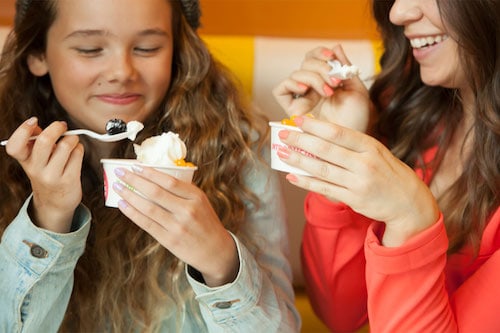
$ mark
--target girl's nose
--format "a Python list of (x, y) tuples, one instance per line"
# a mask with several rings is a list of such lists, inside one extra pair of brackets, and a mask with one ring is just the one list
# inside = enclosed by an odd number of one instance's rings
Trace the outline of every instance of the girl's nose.
[(124, 52), (111, 57), (110, 59), (106, 75), (106, 79), (110, 82), (116, 81), (119, 82), (123, 82), (131, 80), (135, 77), (136, 73), (132, 56), (128, 52)]
[(422, 11), (419, 2), (423, 0), (395, 0), (390, 11), (390, 20), (393, 24), (402, 26), (409, 22), (415, 21), (419, 20), (422, 16)]

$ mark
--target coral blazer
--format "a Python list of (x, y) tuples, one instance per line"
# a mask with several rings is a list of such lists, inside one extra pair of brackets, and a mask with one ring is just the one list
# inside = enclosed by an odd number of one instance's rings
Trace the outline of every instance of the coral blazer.
[[(483, 233), (478, 256), (474, 255), (470, 247), (447, 257), (448, 241), (442, 214), (436, 223), (399, 247), (388, 248), (381, 245), (384, 224), (369, 219), (355, 212), (342, 203), (332, 203), (319, 194), (309, 193), (305, 201), (305, 213), (307, 221), (303, 234), (302, 251), (302, 262), (307, 289), (313, 309), (333, 332), (353, 332), (369, 320), (370, 332), (500, 332), (500, 207), (492, 214)], [(425, 180), (421, 170), (416, 171)]]

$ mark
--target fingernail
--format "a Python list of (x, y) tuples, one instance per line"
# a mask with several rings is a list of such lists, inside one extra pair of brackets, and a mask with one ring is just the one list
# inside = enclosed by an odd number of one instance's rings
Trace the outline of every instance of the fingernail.
[(142, 173), (144, 169), (141, 166), (137, 165), (133, 165), (132, 168), (134, 172), (138, 173)]
[(333, 89), (329, 86), (326, 83), (323, 87), (323, 90), (326, 96), (329, 97), (333, 95), (334, 93)]
[(287, 174), (285, 178), (290, 182), (292, 182), (293, 183), (298, 181), (298, 178), (293, 174)]
[(287, 149), (283, 147), (279, 147), (281, 148), (278, 148), (277, 153), (278, 156), (283, 159), (288, 159), (290, 156), (290, 151)]
[(299, 82), (297, 85), (299, 89), (305, 91), (309, 88), (308, 86), (304, 84)]
[(333, 51), (327, 49), (323, 49), (325, 50), (322, 50), (322, 54), (327, 57), (330, 58), (333, 56)]
[(294, 120), (295, 124), (299, 127), (302, 126), (303, 122), (303, 118), (302, 116), (298, 116), (294, 118)]
[(334, 86), (338, 86), (342, 81), (343, 80), (333, 77), (330, 78), (330, 79), (332, 83)]
[(113, 189), (117, 192), (122, 192), (124, 188), (124, 186), (120, 183), (119, 182), (115, 182), (113, 185)]
[(32, 126), (36, 124), (38, 120), (37, 117), (33, 117), (29, 118), (26, 122), (27, 125)]
[(118, 203), (118, 207), (122, 208), (124, 209), (128, 207), (128, 203), (124, 200), (119, 200)]
[(115, 168), (114, 171), (115, 175), (117, 175), (119, 177), (123, 177), (125, 175), (125, 171), (124, 169), (119, 167), (120, 168)]
[(286, 139), (289, 135), (289, 131), (287, 130), (282, 130), (278, 132), (278, 135), (280, 139)]

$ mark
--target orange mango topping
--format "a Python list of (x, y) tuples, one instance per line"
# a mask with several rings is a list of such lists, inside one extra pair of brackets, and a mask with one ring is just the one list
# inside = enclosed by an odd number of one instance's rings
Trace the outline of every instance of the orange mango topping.
[(185, 167), (193, 167), (196, 166), (192, 163), (191, 162), (187, 162), (183, 159), (178, 159), (180, 160), (176, 160), (175, 163), (176, 166)]

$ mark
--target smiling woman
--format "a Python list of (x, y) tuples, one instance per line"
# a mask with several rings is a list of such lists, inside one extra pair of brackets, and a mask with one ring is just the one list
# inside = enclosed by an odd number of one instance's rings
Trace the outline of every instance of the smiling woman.
[[(306, 53), (301, 62), (273, 91), (277, 101), (302, 131), (281, 130), (279, 134), (282, 144), (278, 152), (281, 161), (308, 173), (308, 177), (295, 173), (287, 174), (287, 180), (293, 185), (309, 191), (304, 204), (307, 220), (302, 239), (302, 262), (307, 287), (314, 309), (333, 332), (350, 332), (369, 321), (370, 332), (500, 332), (497, 314), (500, 303), (500, 286), (497, 282), (500, 278), (500, 102), (498, 98), (500, 33), (498, 26), (500, 15), (498, 1), (400, 0), (384, 1), (372, 0), (373, 10), (384, 44), (380, 73), (368, 90), (357, 77), (343, 82), (341, 87), (329, 77), (327, 62), (333, 59), (349, 64), (351, 55), (339, 45), (333, 48), (320, 45)], [(302, 116), (317, 110), (314, 118)], [(303, 149), (311, 155), (301, 154)]]

